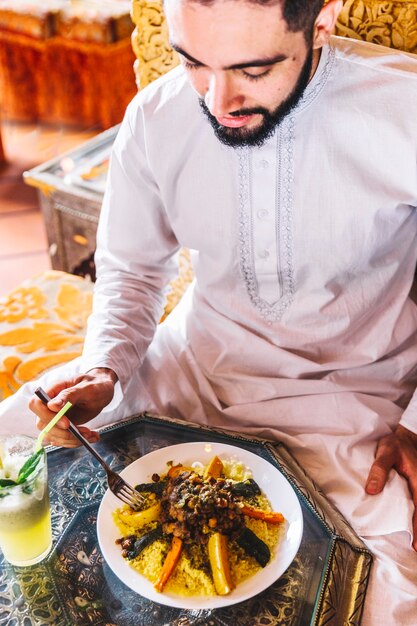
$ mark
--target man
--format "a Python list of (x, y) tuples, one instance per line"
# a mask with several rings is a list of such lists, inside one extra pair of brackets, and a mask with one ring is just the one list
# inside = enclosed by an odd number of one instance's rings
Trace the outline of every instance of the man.
[[(417, 255), (417, 177), (416, 172), (417, 118), (412, 109), (417, 95), (417, 61), (411, 57), (360, 42), (330, 38), (342, 2), (332, 0), (322, 8), (320, 0), (274, 0), (266, 3), (247, 0), (167, 0), (165, 6), (172, 45), (180, 54), (182, 65), (141, 92), (129, 107), (114, 148), (109, 179), (99, 227), (96, 260), (98, 272), (94, 306), (82, 360), (54, 372), (42, 382), (54, 399), (46, 408), (34, 397), (29, 402), (41, 428), (68, 399), (77, 406), (77, 423), (92, 442), (98, 437), (92, 428), (146, 409), (186, 419), (283, 440), (376, 554), (363, 619), (364, 625), (416, 625), (417, 559), (417, 519), (412, 502), (417, 502), (417, 399), (412, 399), (417, 377), (417, 310), (409, 298)], [(173, 258), (181, 245), (194, 250), (196, 282), (178, 307), (153, 337), (163, 302), (163, 288), (174, 273)], [(34, 386), (24, 388), (0, 408), (2, 428), (30, 429), (25, 407)], [(64, 417), (49, 437), (56, 444), (75, 446)]]

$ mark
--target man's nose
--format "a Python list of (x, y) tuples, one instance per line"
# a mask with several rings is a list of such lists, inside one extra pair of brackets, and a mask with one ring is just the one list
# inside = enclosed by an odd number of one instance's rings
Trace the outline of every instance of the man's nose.
[(207, 107), (212, 115), (218, 118), (227, 115), (236, 110), (241, 106), (241, 99), (234, 86), (232, 78), (225, 73), (219, 74), (212, 74), (209, 80), (208, 87), (204, 99)]

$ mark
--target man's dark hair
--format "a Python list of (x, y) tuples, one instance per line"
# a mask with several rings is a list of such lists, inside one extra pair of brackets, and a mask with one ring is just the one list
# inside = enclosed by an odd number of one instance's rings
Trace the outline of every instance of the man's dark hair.
[(290, 31), (293, 32), (303, 31), (307, 37), (311, 37), (313, 30), (314, 23), (323, 5), (323, 0), (278, 0), (282, 7), (282, 13)]
[[(289, 31), (294, 32), (303, 32), (306, 38), (307, 42), (311, 41), (314, 23), (324, 3), (324, 0), (242, 0), (242, 1), (265, 6), (281, 5), (283, 17), (287, 24)], [(206, 5), (213, 5), (217, 0), (192, 0), (195, 2)]]

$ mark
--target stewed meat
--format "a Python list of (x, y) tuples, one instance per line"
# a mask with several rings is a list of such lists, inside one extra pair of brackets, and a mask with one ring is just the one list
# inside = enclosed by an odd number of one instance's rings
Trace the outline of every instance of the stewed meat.
[(179, 537), (186, 543), (194, 542), (207, 543), (211, 530), (230, 536), (235, 536), (244, 524), (244, 516), (240, 509), (241, 497), (234, 494), (232, 490), (232, 482), (227, 479), (210, 477), (205, 479), (194, 471), (183, 471), (174, 478), (169, 480), (161, 500), (161, 519), (164, 533)]

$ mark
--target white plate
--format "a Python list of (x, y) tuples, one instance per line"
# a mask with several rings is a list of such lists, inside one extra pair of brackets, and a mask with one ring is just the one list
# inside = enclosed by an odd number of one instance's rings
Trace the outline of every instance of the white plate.
[(280, 577), (292, 562), (298, 550), (302, 538), (303, 522), (301, 507), (293, 489), (284, 476), (270, 463), (257, 455), (238, 447), (219, 443), (197, 442), (175, 445), (159, 449), (146, 455), (135, 461), (122, 471), (122, 476), (133, 485), (143, 482), (150, 482), (152, 473), (165, 473), (167, 461), (189, 465), (197, 461), (206, 465), (215, 454), (222, 459), (235, 459), (245, 464), (251, 471), (254, 479), (268, 498), (274, 511), (282, 512), (286, 520), (285, 532), (267, 566), (239, 586), (228, 595), (224, 596), (184, 598), (170, 593), (160, 593), (155, 590), (151, 582), (135, 571), (121, 555), (121, 547), (114, 542), (121, 535), (113, 520), (112, 513), (121, 505), (120, 501), (107, 489), (98, 512), (97, 527), (99, 544), (104, 557), (109, 566), (119, 579), (138, 594), (158, 603), (186, 609), (212, 609), (231, 605), (245, 600), (263, 591)]

